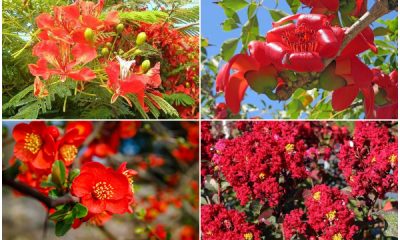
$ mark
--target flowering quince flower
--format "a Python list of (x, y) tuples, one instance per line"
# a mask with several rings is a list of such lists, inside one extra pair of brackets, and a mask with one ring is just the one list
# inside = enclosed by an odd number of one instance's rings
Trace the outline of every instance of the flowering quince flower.
[(127, 61), (118, 56), (117, 57), (118, 63), (114, 62), (110, 62), (106, 68), (106, 72), (109, 78), (107, 83), (108, 87), (112, 89), (114, 93), (111, 99), (111, 103), (113, 103), (117, 100), (119, 96), (123, 97), (128, 103), (132, 108), (132, 104), (128, 97), (124, 96), (127, 94), (135, 94), (138, 98), (142, 106), (144, 106), (144, 94), (146, 86), (155, 88), (160, 86), (161, 82), (160, 72), (159, 71), (160, 67), (160, 63), (158, 63), (145, 74), (130, 73), (130, 68), (135, 64), (135, 60)]
[[(273, 23), (273, 29), (266, 33), (266, 41), (269, 43), (274, 43), (282, 49), (284, 57), (281, 60), (282, 65), (286, 68), (298, 72), (321, 72), (324, 68), (323, 58), (324, 59), (335, 57), (341, 45), (343, 38), (343, 30), (339, 27), (332, 27), (330, 24), (330, 20), (327, 16), (319, 14), (298, 14), (286, 17), (285, 17), (278, 21)], [(285, 24), (289, 21), (296, 21), (296, 23), (291, 23)]]
[[(229, 62), (222, 67), (216, 78), (216, 90), (225, 92), (226, 103), (233, 113), (236, 114), (240, 111), (240, 103), (244, 96), (246, 90), (249, 85), (258, 92), (272, 91), (276, 86), (278, 72), (272, 64), (283, 57), (282, 49), (274, 43), (269, 44), (269, 43), (254, 41), (249, 44), (250, 55), (246, 54), (238, 54), (231, 58)], [(236, 72), (231, 75), (230, 70), (236, 70)]]
[(41, 81), (39, 77), (37, 76), (34, 81), (34, 96), (40, 98), (42, 98), (48, 96), (49, 93), (45, 86), (45, 84)]
[[(91, 69), (86, 67), (75, 69), (78, 65), (82, 64), (84, 65), (90, 62), (97, 57), (97, 53), (95, 49), (86, 44), (79, 43), (72, 47), (70, 45), (63, 43), (58, 43), (53, 40), (45, 40), (47, 41), (42, 41), (35, 45), (33, 49), (33, 55), (39, 57), (38, 64), (29, 64), (28, 66), (32, 75), (43, 77), (46, 81), (51, 75), (56, 75), (60, 76), (60, 79), (63, 83), (68, 77), (80, 81), (86, 81), (96, 78), (95, 74)], [(51, 64), (52, 68), (48, 68), (47, 64)], [(70, 59), (71, 53), (74, 58)]]
[(133, 191), (127, 176), (131, 177), (133, 175), (131, 171), (125, 170), (123, 165), (119, 171), (108, 168), (101, 164), (96, 162), (85, 163), (82, 167), (80, 175), (74, 179), (71, 188), (71, 194), (80, 198), (80, 202), (87, 207), (89, 212), (95, 214), (101, 213), (105, 211), (112, 214), (121, 214), (133, 211), (130, 206), (133, 200)]
[(135, 136), (141, 125), (141, 122), (133, 121), (123, 121), (119, 123), (119, 129), (118, 129), (120, 137), (124, 139), (131, 138)]
[(67, 166), (71, 166), (73, 162), (77, 156), (78, 152), (78, 149), (83, 142), (85, 140), (79, 137), (79, 130), (75, 128), (70, 130), (66, 132), (62, 138), (58, 140), (56, 144), (58, 149), (57, 153), (56, 158), (62, 160), (65, 164)]
[(13, 137), (16, 143), (14, 149), (14, 154), (16, 158), (24, 162), (31, 164), (34, 168), (41, 169), (46, 169), (50, 168), (53, 163), (55, 159), (56, 145), (55, 140), (59, 135), (58, 129), (53, 126), (48, 126), (43, 122), (39, 122), (35, 121), (28, 124), (24, 123), (21, 123), (15, 126), (13, 130)]

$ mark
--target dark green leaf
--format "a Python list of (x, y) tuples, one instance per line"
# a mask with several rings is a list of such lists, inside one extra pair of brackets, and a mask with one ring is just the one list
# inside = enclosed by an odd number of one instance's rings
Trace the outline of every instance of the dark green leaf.
[(248, 12), (247, 10), (248, 18), (254, 17), (253, 16), (255, 13), (257, 9), (257, 4), (253, 2), (248, 6)]
[(301, 5), (301, 2), (298, 0), (286, 0), (286, 1), (290, 7), (292, 11), (293, 14), (296, 14)]
[(221, 54), (222, 58), (226, 61), (230, 61), (229, 60), (234, 54), (236, 50), (239, 40), (238, 38), (232, 38), (234, 39), (229, 39), (224, 42), (221, 47)]
[(51, 220), (60, 221), (64, 219), (68, 213), (70, 211), (67, 209), (63, 209), (59, 210), (50, 215), (49, 218)]
[(74, 169), (70, 171), (69, 174), (68, 178), (69, 182), (72, 182), (76, 176), (77, 177), (80, 173), (80, 169)]
[(70, 229), (72, 225), (74, 219), (71, 214), (71, 216), (70, 217), (66, 217), (65, 220), (57, 222), (55, 228), (55, 232), (56, 236), (61, 237), (59, 236), (64, 236)]
[(88, 209), (86, 207), (79, 203), (78, 203), (73, 207), (72, 211), (76, 219), (77, 218), (82, 218), (86, 216), (88, 212)]

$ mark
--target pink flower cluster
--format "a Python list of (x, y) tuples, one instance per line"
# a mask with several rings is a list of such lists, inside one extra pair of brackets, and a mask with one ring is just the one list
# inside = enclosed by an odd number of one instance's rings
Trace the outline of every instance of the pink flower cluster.
[(337, 188), (324, 185), (317, 185), (312, 189), (310, 194), (305, 198), (306, 213), (301, 209), (295, 209), (285, 216), (283, 225), (284, 229), (284, 234), (287, 239), (292, 239), (293, 235), (299, 238), (304, 237), (308, 239), (315, 239), (319, 235), (319, 239), (328, 240), (334, 239), (337, 240), (353, 239), (353, 235), (357, 232), (358, 228), (354, 223), (355, 221), (355, 214), (347, 207), (348, 199), (346, 195)]
[(382, 199), (387, 192), (397, 192), (398, 186), (398, 157), (397, 136), (394, 136), (384, 124), (375, 122), (357, 122), (355, 129), (354, 137), (352, 141), (347, 141), (341, 148), (339, 156), (340, 161), (339, 168), (342, 172), (348, 184), (351, 188), (354, 196), (366, 196), (371, 193)]
[(289, 179), (305, 179), (308, 175), (303, 158), (306, 148), (304, 142), (299, 137), (297, 128), (295, 127), (296, 123), (276, 122), (257, 122), (253, 124), (252, 131), (244, 132), (241, 136), (231, 139), (220, 139), (215, 146), (216, 153), (214, 155), (212, 160), (219, 168), (236, 193), (241, 205), (245, 205), (249, 200), (259, 200), (262, 204), (266, 203), (272, 207), (278, 205), (280, 198), (286, 193), (285, 188), (279, 179), (283, 177)]
[(236, 210), (227, 210), (224, 206), (220, 204), (214, 205), (206, 205), (201, 207), (201, 223), (202, 239), (205, 240), (235, 239), (256, 240), (260, 240), (260, 233), (257, 229), (255, 225), (250, 223), (246, 222), (246, 218), (245, 214)]

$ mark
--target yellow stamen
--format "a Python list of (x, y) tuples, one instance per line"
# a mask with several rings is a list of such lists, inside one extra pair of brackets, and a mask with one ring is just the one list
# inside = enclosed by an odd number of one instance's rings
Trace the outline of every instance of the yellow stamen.
[(335, 219), (336, 215), (336, 210), (333, 210), (329, 212), (326, 214), (326, 216), (329, 221), (333, 221)]
[(313, 198), (314, 200), (319, 201), (321, 196), (321, 192), (317, 191), (319, 192), (315, 192), (313, 195)]
[(389, 157), (389, 161), (391, 164), (395, 164), (397, 161), (397, 156), (394, 154), (393, 154)]
[(93, 190), (95, 194), (96, 198), (100, 199), (101, 200), (106, 200), (111, 198), (114, 194), (114, 189), (111, 185), (111, 184), (104, 182), (98, 182), (93, 186)]
[(25, 141), (24, 148), (28, 150), (34, 154), (36, 154), (40, 149), (42, 145), (42, 140), (40, 136), (36, 134), (32, 133), (27, 133), (25, 137)]
[(78, 151), (77, 147), (73, 145), (65, 144), (60, 148), (60, 152), (62, 157), (68, 165), (74, 161), (77, 155)]
[(295, 144), (288, 144), (285, 146), (286, 152), (290, 152), (289, 153), (293, 151), (295, 146), (293, 145)]
[(250, 232), (246, 233), (244, 235), (245, 240), (252, 240), (253, 238), (253, 234)]
[(259, 174), (259, 179), (264, 180), (266, 176), (267, 175), (263, 172)]
[(332, 240), (342, 240), (343, 238), (341, 234), (339, 233), (337, 234), (335, 234), (332, 238)]

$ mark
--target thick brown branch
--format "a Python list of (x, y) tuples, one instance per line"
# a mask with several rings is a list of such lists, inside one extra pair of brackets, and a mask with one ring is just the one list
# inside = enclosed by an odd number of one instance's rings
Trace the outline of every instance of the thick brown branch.
[(4, 185), (8, 186), (21, 193), (25, 195), (27, 195), (43, 203), (46, 207), (51, 208), (53, 208), (57, 206), (77, 201), (70, 195), (65, 195), (61, 197), (56, 199), (52, 199), (47, 196), (24, 184), (8, 178), (4, 176), (4, 173), (2, 179)]

